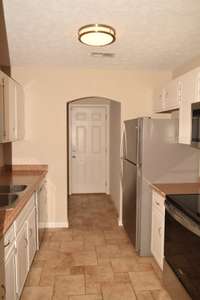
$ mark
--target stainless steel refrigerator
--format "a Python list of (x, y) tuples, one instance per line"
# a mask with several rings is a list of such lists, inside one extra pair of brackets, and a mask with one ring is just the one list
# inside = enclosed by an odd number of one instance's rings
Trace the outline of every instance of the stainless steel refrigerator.
[(151, 227), (151, 183), (158, 182), (162, 183), (167, 182), (192, 182), (197, 180), (198, 176), (199, 155), (197, 150), (185, 145), (177, 144), (178, 130), (178, 120), (168, 119), (139, 118), (130, 120), (124, 122), (123, 142), (123, 161), (122, 180), (123, 194), (122, 217), (123, 226), (140, 256), (144, 256), (151, 255), (150, 249)]

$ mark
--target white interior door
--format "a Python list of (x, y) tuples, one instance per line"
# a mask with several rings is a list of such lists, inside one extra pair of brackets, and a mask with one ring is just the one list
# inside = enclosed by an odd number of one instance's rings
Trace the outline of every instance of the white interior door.
[(71, 193), (106, 193), (106, 151), (107, 147), (106, 124), (106, 107), (82, 106), (72, 106), (71, 109)]

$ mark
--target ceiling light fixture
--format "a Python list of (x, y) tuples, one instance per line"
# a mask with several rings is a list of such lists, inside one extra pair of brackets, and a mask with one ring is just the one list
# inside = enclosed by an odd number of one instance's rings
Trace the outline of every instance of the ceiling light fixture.
[(80, 30), (79, 28), (78, 35), (79, 41), (87, 45), (92, 46), (103, 46), (108, 45), (114, 42), (116, 38), (116, 34), (115, 29), (110, 26), (101, 24), (92, 24), (81, 27)]

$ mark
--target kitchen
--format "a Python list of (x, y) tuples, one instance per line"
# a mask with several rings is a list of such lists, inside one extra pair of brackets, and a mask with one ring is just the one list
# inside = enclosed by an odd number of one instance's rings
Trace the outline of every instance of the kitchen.
[[(94, 50), (79, 43), (76, 35), (78, 28), (85, 24), (97, 22), (98, 15), (88, 16), (89, 12), (94, 12), (94, 7), (90, 2), (86, 7), (75, 1), (69, 7), (62, 3), (58, 4), (54, 0), (46, 10), (47, 3), (35, 1), (31, 4), (24, 1), (22, 8), (17, 1), (4, 2), (4, 6), (7, 34), (7, 44), (10, 54), (2, 65), (11, 66), (11, 76), (22, 85), (25, 95), (25, 133), (24, 140), (12, 143), (12, 161), (12, 165), (48, 165), (47, 186), (47, 218), (46, 225), (50, 228), (66, 228), (68, 224), (68, 201), (67, 170), (66, 103), (75, 99), (94, 96), (105, 97), (121, 103), (121, 114), (122, 120), (132, 119), (150, 115), (154, 112), (177, 109), (177, 104), (172, 108), (169, 103), (161, 110), (158, 100), (153, 109), (153, 98), (154, 89), (165, 87), (172, 78), (178, 77), (199, 66), (199, 59), (191, 60), (198, 56), (198, 48), (192, 40), (193, 35), (197, 44), (198, 30), (198, 4), (194, 1), (193, 6), (186, 4), (181, 8), (179, 1), (171, 8), (170, 4), (161, 3), (157, 12), (157, 0), (151, 7), (142, 0), (141, 6), (137, 7), (138, 1), (133, 5), (126, 1), (124, 5), (118, 1), (113, 8), (117, 17), (123, 16), (119, 27), (117, 19), (109, 20), (109, 12), (105, 12), (106, 2), (98, 4), (102, 22), (114, 26), (116, 30), (116, 42), (106, 48), (101, 48), (103, 52), (116, 52), (116, 56), (111, 58), (90, 57), (90, 53)], [(185, 106), (181, 106), (182, 113), (182, 142), (187, 142), (190, 123), (187, 120), (190, 103), (184, 102)], [(139, 290), (137, 297), (146, 297), (157, 299), (163, 291), (158, 283), (152, 290)], [(113, 284), (113, 290), (126, 287), (129, 291), (126, 298), (135, 299), (130, 282), (124, 278), (125, 284)], [(173, 26), (169, 28), (168, 35), (160, 34), (159, 28), (164, 28), (164, 24), (168, 19), (170, 15)], [(133, 48), (126, 48), (129, 43), (129, 34), (123, 23), (137, 34), (133, 35)], [(91, 289), (89, 299), (101, 298), (101, 292), (97, 289)], [(47, 282), (45, 287), (47, 300), (53, 285)], [(125, 21), (130, 13), (134, 14), (135, 22), (130, 24)], [(181, 36), (182, 22), (183, 18), (186, 22), (185, 37)], [(72, 293), (66, 296), (73, 299), (87, 297)], [(154, 23), (148, 33), (153, 35), (149, 38), (145, 34), (153, 19)], [(104, 238), (100, 234), (99, 238), (94, 238), (97, 244), (103, 242)], [(82, 7), (84, 19), (76, 21)], [(84, 271), (79, 270), (78, 278), (82, 283)], [(67, 247), (74, 238), (69, 231)], [(69, 14), (68, 9), (74, 13), (72, 20), (65, 17)], [(123, 268), (120, 272), (115, 272), (116, 276), (127, 271), (132, 269)], [(109, 296), (105, 296), (110, 287), (105, 287), (104, 298), (109, 300)], [(156, 46), (148, 40), (155, 41), (155, 35), (158, 40)], [(41, 290), (36, 284), (35, 291), (39, 294)], [(28, 291), (34, 290), (34, 286), (24, 288)], [(53, 24), (57, 24), (58, 28), (52, 31)], [(112, 278), (112, 271), (106, 266), (108, 272)], [(87, 203), (91, 203), (90, 199), (86, 199), (82, 204)], [(140, 44), (140, 48), (136, 48), (136, 40)], [(4, 153), (8, 154), (11, 150), (5, 149)], [(120, 54), (124, 48), (125, 57)], [(40, 266), (34, 271), (40, 273)], [(170, 48), (167, 57), (165, 50)], [(111, 240), (107, 231), (107, 240)], [(56, 240), (54, 233), (51, 240)], [(117, 257), (113, 263), (116, 267)], [(145, 21), (141, 25), (140, 18)], [(67, 27), (72, 28), (65, 33)], [(73, 279), (67, 274), (69, 281)], [(143, 267), (151, 268), (148, 264)], [(137, 40), (138, 33), (142, 33)], [(72, 207), (72, 212), (77, 209)], [(175, 56), (176, 50), (179, 54)], [(59, 286), (63, 285), (58, 281)]]

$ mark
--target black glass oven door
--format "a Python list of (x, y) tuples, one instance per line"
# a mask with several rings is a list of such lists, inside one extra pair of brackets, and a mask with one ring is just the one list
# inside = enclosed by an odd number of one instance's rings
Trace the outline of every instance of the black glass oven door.
[(180, 211), (170, 205), (166, 205), (165, 226), (165, 258), (167, 262), (170, 266), (189, 294), (193, 300), (200, 300), (200, 229), (198, 225), (192, 221)]

